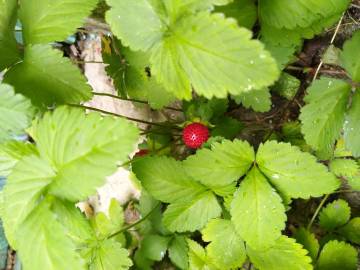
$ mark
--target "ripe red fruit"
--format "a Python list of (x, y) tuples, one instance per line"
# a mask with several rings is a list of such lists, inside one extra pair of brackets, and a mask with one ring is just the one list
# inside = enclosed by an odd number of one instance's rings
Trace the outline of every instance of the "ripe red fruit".
[(188, 125), (183, 129), (182, 137), (184, 142), (187, 147), (194, 149), (200, 148), (204, 142), (205, 143), (208, 140), (209, 136), (209, 132), (208, 128), (204, 125), (200, 123), (192, 123)]
[(149, 150), (145, 149), (140, 149), (135, 155), (135, 157), (141, 157), (146, 155), (149, 154)]

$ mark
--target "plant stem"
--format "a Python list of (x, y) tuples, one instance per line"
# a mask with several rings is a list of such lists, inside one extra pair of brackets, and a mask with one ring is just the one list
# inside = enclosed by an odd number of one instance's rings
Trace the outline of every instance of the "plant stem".
[[(111, 94), (106, 93), (94, 92), (93, 93), (94, 95), (101, 96), (105, 96), (110, 97), (112, 98), (121, 100), (126, 101), (140, 103), (149, 105), (148, 104), (148, 102), (140, 100), (135, 99), (123, 98), (119, 96)], [(182, 111), (183, 110), (172, 107), (163, 107), (166, 109), (182, 112)]]
[(106, 114), (114, 116), (121, 118), (127, 119), (127, 120), (141, 123), (146, 124), (163, 127), (165, 127), (169, 128), (170, 126), (163, 124), (152, 122), (150, 122), (145, 120), (137, 119), (130, 117), (129, 117), (115, 113), (92, 107), (83, 105), (75, 104), (67, 104), (68, 106), (82, 108), (90, 110), (95, 111)]
[(160, 201), (153, 209), (142, 218), (137, 221), (136, 222), (124, 227), (120, 230), (107, 237), (107, 239), (113, 238), (114, 237), (136, 226), (142, 223), (143, 222), (152, 215), (155, 210), (161, 205)]
[(309, 231), (312, 226), (321, 209), (325, 203), (328, 198), (329, 198), (330, 194), (325, 195), (324, 197), (320, 203), (314, 214), (311, 219), (307, 227), (307, 231), (308, 229)]

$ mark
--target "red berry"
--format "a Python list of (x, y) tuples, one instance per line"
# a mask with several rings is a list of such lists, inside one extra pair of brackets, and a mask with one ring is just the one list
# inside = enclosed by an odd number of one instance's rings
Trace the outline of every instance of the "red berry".
[(182, 133), (183, 140), (186, 146), (190, 147), (188, 148), (196, 149), (201, 147), (203, 143), (204, 143), (208, 140), (209, 136), (209, 132), (208, 128), (204, 125), (200, 123), (192, 123), (188, 125), (183, 129), (183, 135)]
[(149, 150), (145, 149), (140, 149), (135, 155), (135, 157), (141, 157), (146, 155), (149, 154)]

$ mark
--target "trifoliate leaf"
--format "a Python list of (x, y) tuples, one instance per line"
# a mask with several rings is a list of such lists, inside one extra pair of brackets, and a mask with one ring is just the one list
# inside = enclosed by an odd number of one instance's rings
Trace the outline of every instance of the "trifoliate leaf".
[(351, 39), (346, 41), (343, 47), (343, 50), (340, 57), (341, 59), (342, 65), (350, 75), (353, 81), (360, 82), (360, 63), (358, 60), (360, 56), (359, 51), (357, 48), (359, 48), (360, 44), (360, 31), (357, 31), (353, 36)]
[(207, 242), (211, 242), (206, 248), (208, 259), (212, 261), (219, 269), (232, 269), (241, 268), (245, 261), (247, 256), (246, 255), (245, 246), (243, 240), (238, 236), (232, 223), (230, 220), (219, 219), (215, 219), (210, 221), (207, 225), (202, 231), (202, 236), (203, 240)]
[(13, 64), (20, 60), (20, 55), (17, 46), (15, 38), (14, 31), (16, 20), (17, 1), (15, 0), (0, 1), (0, 71)]
[(250, 109), (250, 108), (257, 112), (266, 112), (270, 110), (271, 108), (271, 95), (268, 88), (263, 88), (263, 89), (255, 90), (243, 93), (239, 95), (234, 97), (235, 101), (239, 104), (240, 102), (245, 107)]
[(347, 114), (344, 126), (344, 137), (347, 149), (350, 150), (355, 157), (360, 157), (360, 141), (358, 136), (360, 133), (360, 90), (358, 89), (354, 94), (352, 98), (352, 104)]
[(13, 88), (9, 85), (4, 84), (0, 84), (0, 142), (12, 139), (17, 136), (25, 133), (25, 129), (30, 125), (32, 118), (34, 114), (34, 110), (31, 104), (30, 100), (19, 94), (15, 94)]
[(171, 238), (163, 236), (157, 235), (148, 235), (146, 236), (145, 236), (141, 243), (142, 254), (147, 258), (154, 261), (160, 261), (165, 257), (166, 253), (170, 239)]
[(320, 254), (317, 265), (317, 270), (357, 270), (357, 257), (358, 255), (356, 249), (350, 245), (344, 242), (340, 242), (335, 240), (327, 243), (323, 248)]
[(15, 231), (18, 236), (18, 229), (23, 226), (22, 223), (25, 219), (37, 205), (39, 200), (46, 188), (51, 182), (56, 174), (47, 162), (35, 155), (31, 155), (23, 158), (15, 167), (8, 179), (3, 191), (4, 204), (6, 205), (3, 210), (2, 217), (6, 234), (6, 236), (13, 248), (17, 248), (18, 244), (15, 240)]
[(254, 167), (247, 175), (245, 179), (241, 183), (239, 188), (234, 197), (231, 207), (231, 211), (232, 220), (236, 230), (241, 237), (249, 245), (254, 248), (261, 248), (269, 247), (274, 244), (276, 240), (280, 237), (282, 231), (285, 227), (286, 216), (285, 213), (285, 209), (281, 198), (267, 181), (266, 179), (258, 169)]
[(330, 1), (322, 0), (321, 1), (315, 0), (300, 0), (283, 2), (282, 0), (261, 0), (259, 7), (261, 22), (279, 28), (293, 29), (297, 27), (301, 27), (303, 28), (308, 27), (318, 20), (332, 16), (336, 14), (341, 14), (348, 7), (350, 0), (328, 0)]
[(300, 244), (296, 243), (294, 239), (282, 236), (276, 241), (275, 245), (268, 249), (262, 250), (253, 249), (253, 248), (247, 245), (247, 252), (249, 256), (251, 261), (257, 269), (262, 270), (312, 270), (313, 268), (311, 264), (311, 258), (307, 256), (307, 252)]
[(317, 258), (319, 252), (320, 246), (318, 241), (313, 233), (302, 227), (295, 231), (294, 237), (299, 244), (303, 245), (304, 248), (309, 252), (309, 256), (312, 258), (313, 262), (315, 262)]
[(319, 223), (321, 227), (327, 230), (332, 230), (345, 224), (350, 220), (351, 210), (347, 202), (341, 199), (339, 199), (329, 204), (328, 203), (326, 207), (321, 210), (319, 217)]
[(105, 182), (105, 178), (115, 172), (117, 168), (117, 164), (125, 161), (129, 153), (133, 152), (138, 136), (138, 132), (135, 126), (123, 119), (110, 117), (103, 117), (98, 113), (91, 113), (86, 115), (84, 110), (66, 107), (60, 107), (53, 113), (48, 113), (34, 125), (34, 131), (38, 150), (42, 159), (47, 161), (57, 173), (56, 177), (53, 182), (48, 191), (54, 195), (63, 198), (73, 201), (77, 201), (82, 200), (95, 193), (97, 187), (101, 186)]
[(319, 80), (314, 82), (308, 90), (308, 95), (305, 99), (307, 105), (302, 108), (300, 118), (303, 125), (302, 129), (306, 142), (316, 150), (326, 153), (325, 157), (328, 157), (334, 147), (335, 141), (340, 137), (340, 133), (345, 119), (345, 113), (351, 88), (349, 84), (344, 81), (330, 78), (323, 77)]
[(350, 159), (335, 159), (330, 162), (329, 167), (331, 171), (332, 172), (336, 175), (340, 177), (352, 177), (356, 176), (357, 173), (360, 172), (360, 167), (358, 163), (354, 160)]
[[(190, 99), (193, 87), (198, 94), (208, 98), (215, 97), (225, 98), (228, 93), (236, 95), (254, 89), (258, 89), (272, 84), (279, 74), (275, 62), (259, 42), (251, 39), (251, 32), (245, 29), (239, 28), (233, 20), (226, 19), (220, 14), (212, 14), (208, 12), (192, 13), (185, 15), (180, 19), (174, 21), (173, 12), (178, 13), (177, 9), (170, 9), (166, 4), (167, 15), (157, 1), (142, 0), (136, 3), (129, 0), (122, 2), (110, 0), (107, 2), (113, 7), (107, 14), (107, 20), (123, 43), (134, 50), (148, 51), (151, 55), (150, 59), (152, 72), (165, 87), (179, 98)], [(170, 26), (166, 26), (163, 21), (170, 20)], [(224, 40), (231, 40), (231, 42), (224, 42)], [(210, 74), (219, 74), (214, 77)]]
[[(76, 246), (74, 244), (66, 234), (66, 230), (62, 226), (56, 219), (55, 215), (49, 209), (49, 204), (45, 201), (40, 204), (26, 219), (22, 225), (17, 228), (16, 234), (17, 250), (20, 256), (21, 261), (25, 269), (29, 270), (44, 269), (52, 270), (67, 269), (75, 269), (84, 270), (86, 269), (85, 264), (76, 250)], [(41, 256), (34, 256), (34, 254), (41, 254)]]
[(7, 177), (11, 172), (14, 167), (18, 162), (20, 160), (25, 156), (31, 155), (32, 154), (36, 154), (36, 149), (34, 145), (33, 144), (17, 141), (10, 141), (3, 144), (0, 144), (0, 176)]
[(279, 79), (276, 83), (272, 89), (281, 96), (289, 100), (293, 99), (299, 89), (301, 83), (300, 80), (293, 76), (287, 73), (283, 72)]
[(216, 7), (214, 11), (217, 12), (225, 14), (226, 17), (230, 17), (236, 19), (239, 25), (247, 28), (250, 29), (253, 27), (257, 19), (257, 8), (255, 4), (254, 0), (235, 0), (229, 4), (224, 6)]
[(170, 204), (164, 213), (163, 218), (163, 223), (170, 231), (175, 232), (179, 232), (194, 231), (202, 229), (207, 223), (210, 219), (219, 217), (221, 213), (221, 208), (214, 194), (208, 191), (198, 195), (197, 197), (184, 199), (181, 201)]
[[(50, 43), (50, 42), (67, 40), (65, 39), (76, 31), (76, 28), (82, 26), (86, 18), (96, 6), (98, 0), (69, 0), (65, 1), (57, 0), (56, 1), (46, 0), (30, 1), (22, 0), (20, 4), (20, 9), (19, 16), (22, 23), (24, 39), (27, 44)], [(64, 23), (64, 19), (66, 19), (66, 23)]]
[(257, 155), (257, 163), (261, 171), (268, 177), (270, 181), (281, 193), (289, 196), (292, 198), (300, 198), (319, 197), (325, 194), (330, 193), (337, 189), (340, 185), (340, 182), (332, 173), (328, 172), (327, 167), (317, 162), (315, 157), (308, 153), (302, 152), (298, 148), (287, 143), (280, 143), (273, 141), (269, 141), (264, 144), (260, 145)]
[(169, 247), (168, 251), (170, 260), (178, 267), (183, 270), (189, 269), (188, 268), (188, 246), (185, 237), (177, 235), (175, 235), (170, 244)]
[(189, 250), (188, 256), (189, 258), (189, 269), (194, 270), (218, 270), (218, 268), (213, 265), (207, 258), (206, 253), (203, 247), (202, 247), (196, 242), (192, 240), (188, 239), (187, 242), (188, 242)]
[(53, 49), (48, 45), (35, 45), (26, 47), (25, 52), (24, 61), (18, 64), (8, 71), (5, 75), (4, 81), (14, 86), (16, 91), (30, 98), (34, 104), (40, 106), (68, 103), (78, 103), (87, 100), (91, 98), (91, 89), (84, 77), (76, 66), (72, 65), (69, 59), (62, 57), (62, 52)]
[(346, 225), (338, 229), (338, 232), (348, 240), (356, 244), (360, 244), (360, 217), (356, 217), (356, 218), (351, 219)]
[(107, 239), (100, 243), (100, 245), (94, 248), (91, 253), (91, 263), (88, 270), (125, 270), (129, 269), (132, 265), (132, 261), (129, 259), (129, 255), (128, 250), (122, 247), (120, 243), (112, 239)]
[(226, 186), (236, 181), (247, 172), (254, 161), (255, 157), (253, 148), (245, 141), (236, 140), (233, 142), (226, 140), (221, 143), (214, 143), (211, 149), (204, 149), (198, 150), (196, 154), (188, 157), (184, 162), (184, 168), (192, 177), (208, 187), (217, 187)]
[(174, 159), (166, 157), (147, 157), (133, 163), (133, 170), (144, 187), (154, 198), (169, 203), (184, 200), (190, 200), (198, 195), (203, 193), (206, 189), (206, 188), (194, 180), (187, 173), (181, 162), (177, 161)]

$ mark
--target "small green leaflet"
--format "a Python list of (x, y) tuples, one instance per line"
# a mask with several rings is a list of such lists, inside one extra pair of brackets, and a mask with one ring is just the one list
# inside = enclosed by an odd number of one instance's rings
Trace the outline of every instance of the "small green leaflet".
[(281, 198), (267, 181), (267, 180), (255, 166), (247, 175), (245, 179), (241, 183), (239, 188), (234, 197), (230, 210), (234, 226), (239, 235), (245, 240), (247, 244), (254, 248), (265, 247), (271, 247), (280, 236), (282, 231), (285, 227), (286, 216), (285, 213), (285, 209)]
[(9, 85), (4, 84), (0, 84), (0, 143), (14, 138), (19, 135), (23, 135), (25, 133), (25, 129), (29, 127), (33, 116), (34, 116), (34, 109), (30, 101), (30, 100), (19, 94), (15, 94), (13, 88)]
[(216, 266), (212, 264), (210, 260), (207, 257), (207, 255), (203, 247), (201, 246), (196, 242), (192, 240), (189, 239), (187, 240), (189, 249), (188, 255), (189, 259), (189, 269), (192, 270), (219, 270)]
[(313, 233), (302, 227), (301, 227), (294, 233), (294, 237), (299, 244), (303, 245), (304, 248), (309, 251), (309, 255), (312, 259), (314, 263), (315, 262), (317, 258), (319, 252), (320, 246), (318, 241)]
[(320, 254), (317, 264), (317, 270), (357, 270), (357, 260), (358, 254), (356, 249), (350, 245), (344, 242), (340, 242), (335, 240), (327, 243), (323, 248)]
[(311, 264), (311, 258), (307, 256), (307, 252), (300, 244), (296, 243), (294, 239), (284, 236), (280, 236), (273, 247), (263, 250), (257, 250), (252, 248), (248, 246), (247, 251), (249, 257), (251, 261), (257, 269), (262, 270), (312, 270), (313, 268)]
[(146, 257), (148, 259), (155, 261), (160, 261), (165, 257), (169, 242), (172, 238), (158, 235), (151, 235), (151, 234), (145, 236), (141, 243), (141, 249), (142, 255)]
[(36, 149), (34, 145), (30, 143), (17, 141), (8, 141), (8, 142), (1, 144), (0, 145), (0, 176), (7, 177), (11, 172), (14, 166), (25, 156), (31, 155), (32, 154), (36, 154)]
[(287, 143), (279, 143), (275, 141), (269, 141), (264, 144), (260, 145), (256, 159), (260, 169), (268, 178), (278, 191), (292, 198), (301, 198), (318, 197), (332, 192), (340, 186), (340, 182), (332, 173), (328, 172), (327, 167), (317, 162), (316, 158), (310, 154), (300, 151), (300, 149)]
[[(67, 236), (65, 228), (58, 222), (55, 215), (49, 209), (50, 205), (47, 201), (43, 201), (25, 220), (18, 228), (16, 232), (17, 240), (17, 248), (20, 255), (20, 258), (25, 270), (32, 270), (45, 269), (50, 270), (69, 269), (86, 270), (85, 262), (76, 251), (76, 247), (69, 237)], [(42, 255), (40, 256), (34, 256), (34, 254)]]
[(350, 150), (355, 157), (360, 157), (360, 142), (359, 138), (360, 130), (360, 89), (357, 89), (352, 98), (352, 103), (350, 108), (347, 114), (346, 119), (344, 125), (344, 137), (347, 149)]
[[(219, 14), (211, 14), (207, 11), (191, 13), (187, 13), (177, 20), (173, 20), (179, 10), (172, 8), (175, 4), (170, 1), (163, 10), (160, 6), (159, 0), (152, 1), (144, 0), (134, 2), (129, 0), (121, 1), (108, 0), (108, 4), (112, 7), (106, 17), (114, 32), (122, 41), (126, 45), (135, 50), (142, 50), (151, 54), (150, 62), (152, 71), (165, 88), (172, 92), (179, 98), (191, 99), (192, 86), (197, 93), (208, 98), (215, 97), (224, 98), (229, 93), (236, 95), (248, 91), (268, 86), (276, 80), (278, 72), (275, 62), (259, 42), (251, 39), (251, 32), (245, 29), (239, 28), (233, 20), (226, 19)], [(163, 22), (170, 19), (170, 27)], [(231, 42), (224, 42), (231, 39)]]
[(14, 31), (16, 20), (16, 16), (17, 0), (2, 0), (0, 3), (0, 71), (1, 71), (20, 60), (20, 54), (18, 50), (13, 29)]
[(212, 219), (202, 231), (202, 236), (203, 240), (209, 243), (206, 248), (207, 255), (209, 260), (213, 262), (218, 268), (223, 270), (241, 268), (247, 258), (244, 243), (240, 237), (238, 236), (232, 223), (230, 220), (218, 219)]
[(360, 31), (356, 31), (351, 39), (346, 41), (343, 47), (343, 50), (340, 57), (341, 59), (342, 65), (347, 71), (350, 75), (353, 81), (358, 82), (360, 82), (360, 60), (359, 62), (360, 53), (358, 49), (360, 45)]
[(339, 159), (335, 159), (330, 162), (329, 167), (332, 172), (339, 177), (352, 177), (356, 176), (356, 174), (360, 172), (360, 167), (358, 163), (355, 160), (351, 159), (341, 159), (337, 158)]
[(324, 77), (313, 83), (308, 90), (308, 94), (305, 99), (307, 105), (302, 108), (300, 117), (302, 124), (302, 131), (305, 136), (305, 141), (316, 150), (320, 151), (323, 157), (327, 158), (332, 151), (336, 140), (340, 137), (340, 133), (345, 119), (345, 114), (351, 90), (351, 86), (345, 81)]
[(351, 242), (352, 242), (359, 245), (360, 243), (360, 217), (356, 217), (356, 218), (351, 219), (346, 225), (338, 229), (338, 232), (348, 240)]
[(190, 176), (199, 181), (206, 186), (213, 187), (219, 187), (228, 185), (236, 181), (248, 171), (255, 159), (255, 154), (253, 148), (245, 141), (235, 140), (233, 142), (226, 140), (221, 143), (216, 143), (212, 144), (211, 149), (202, 149), (197, 151), (195, 155), (189, 156), (184, 162), (184, 167)]
[(238, 96), (234, 96), (233, 98), (234, 98), (237, 104), (242, 103), (243, 106), (250, 109), (250, 108), (257, 112), (266, 112), (270, 110), (272, 102), (271, 101), (271, 95), (269, 89), (265, 88), (257, 90), (259, 89), (248, 92), (243, 93)]
[(4, 81), (14, 86), (16, 91), (30, 98), (35, 105), (40, 106), (69, 103), (78, 103), (81, 101), (85, 101), (91, 98), (91, 89), (78, 68), (71, 63), (69, 59), (62, 57), (62, 52), (53, 49), (48, 45), (30, 45), (25, 48), (25, 54), (23, 62), (16, 65), (5, 74)]
[(300, 87), (301, 81), (295, 77), (285, 72), (283, 72), (280, 77), (280, 78), (272, 88), (275, 92), (276, 92), (281, 96), (289, 100), (292, 100), (295, 96)]
[(285, 2), (281, 0), (260, 0), (259, 7), (261, 22), (279, 28), (293, 29), (299, 27), (303, 28), (308, 27), (320, 19), (330, 17), (336, 14), (341, 14), (348, 6), (351, 0), (301, 0), (287, 1)]
[[(76, 28), (82, 26), (86, 18), (96, 6), (98, 0), (69, 0), (65, 1), (59, 0), (40, 0), (34, 1), (20, 0), (20, 9), (19, 16), (22, 23), (24, 39), (26, 44), (50, 43), (56, 41), (62, 41), (75, 32), (76, 32)], [(66, 23), (63, 22), (65, 18)]]
[(336, 228), (346, 224), (350, 219), (351, 214), (351, 210), (347, 202), (341, 199), (339, 199), (329, 204), (324, 208), (323, 208), (319, 216), (319, 223), (321, 227), (327, 230), (333, 230)]
[(172, 262), (179, 268), (184, 270), (188, 268), (188, 244), (187, 246), (186, 238), (182, 236), (175, 235), (175, 236), (170, 243), (168, 253), (169, 251), (169, 257)]
[(163, 220), (164, 224), (170, 231), (174, 232), (178, 232), (195, 231), (203, 228), (210, 219), (219, 217), (222, 210), (215, 196), (212, 192), (208, 191), (201, 194), (191, 200), (185, 200), (173, 203), (168, 206), (163, 216)]

